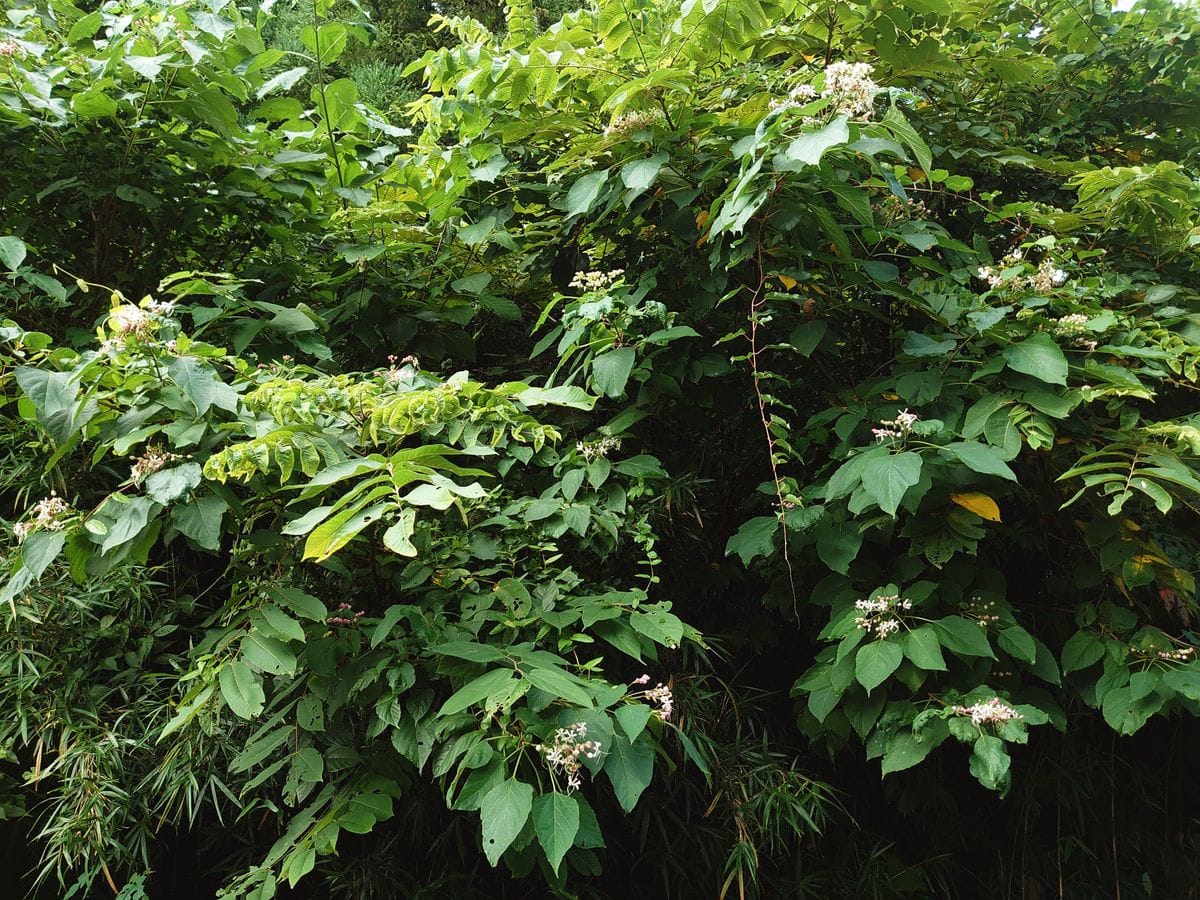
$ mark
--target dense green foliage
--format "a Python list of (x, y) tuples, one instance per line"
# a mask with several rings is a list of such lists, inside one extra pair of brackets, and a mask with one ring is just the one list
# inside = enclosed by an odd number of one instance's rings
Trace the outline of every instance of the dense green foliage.
[(646, 896), (1003, 896), (1180, 895), (1195, 881), (1196, 800), (1177, 759), (1197, 737), (1200, 538), (1200, 292), (1200, 18), (1194, 5), (1146, 0), (1129, 13), (1065, 0), (883, 3), (606, 0), (557, 16), (522, 1), (432, 11), (421, 4), (283, 7), (111, 0), (94, 8), (53, 0), (0, 22), (0, 304), (0, 513), (10, 526), (2, 554), (0, 808), (46, 896), (287, 896), (616, 896), (636, 884)]

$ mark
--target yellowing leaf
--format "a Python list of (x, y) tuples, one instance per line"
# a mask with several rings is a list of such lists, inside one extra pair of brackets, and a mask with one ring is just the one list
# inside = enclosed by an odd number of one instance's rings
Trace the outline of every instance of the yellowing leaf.
[(799, 282), (795, 279), (783, 274), (779, 274), (777, 277), (784, 287), (785, 289), (790, 290), (796, 287)]
[(974, 513), (984, 519), (995, 522), (1001, 522), (1000, 510), (996, 502), (986, 494), (975, 492), (970, 493), (950, 494), (951, 500), (958, 505)]

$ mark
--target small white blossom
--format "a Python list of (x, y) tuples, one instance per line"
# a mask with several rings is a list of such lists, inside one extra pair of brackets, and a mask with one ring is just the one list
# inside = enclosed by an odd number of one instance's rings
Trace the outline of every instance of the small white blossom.
[(627, 138), (645, 129), (656, 125), (663, 120), (663, 114), (659, 111), (651, 110), (633, 111), (616, 116), (604, 130), (604, 136), (608, 137)]
[(10, 58), (23, 56), (24, 52), (21, 46), (17, 42), (10, 40), (0, 41), (0, 58)]
[(825, 86), (821, 96), (832, 98), (837, 111), (851, 116), (868, 117), (872, 111), (875, 97), (880, 89), (871, 77), (873, 73), (873, 66), (867, 63), (852, 63), (840, 61), (831, 64), (825, 68)]
[(580, 770), (582, 765), (581, 759), (597, 759), (601, 751), (601, 742), (587, 739), (587, 723), (579, 722), (565, 728), (555, 730), (553, 743), (546, 745), (537, 745), (536, 749), (544, 755), (551, 770), (559, 770), (567, 776), (568, 792), (579, 789), (582, 784)]
[(131, 468), (131, 479), (135, 484), (139, 484), (149, 475), (159, 471), (171, 462), (179, 458), (176, 454), (164, 451), (159, 448), (149, 447)]
[(624, 269), (618, 268), (605, 272), (593, 270), (584, 272), (577, 272), (569, 286), (586, 293), (606, 291), (615, 285), (624, 276)]
[(619, 450), (621, 446), (621, 439), (612, 437), (603, 437), (597, 441), (589, 442), (578, 441), (575, 449), (589, 462), (601, 458), (606, 458), (609, 452), (613, 450)]
[(872, 429), (872, 434), (880, 444), (887, 439), (902, 439), (911, 433), (913, 425), (918, 419), (918, 415), (906, 409), (897, 414), (896, 420), (881, 420), (879, 428)]
[(882, 639), (900, 630), (903, 613), (911, 608), (912, 604), (911, 600), (903, 599), (898, 593), (889, 595), (881, 595), (875, 598), (863, 598), (855, 601), (855, 607), (860, 614), (855, 620), (856, 627), (868, 632), (874, 631), (877, 639)]
[(1011, 720), (1024, 718), (1016, 710), (1002, 701), (998, 697), (994, 697), (989, 700), (976, 703), (968, 707), (960, 706), (952, 707), (953, 712), (957, 715), (970, 717), (973, 723), (977, 726), (996, 724)]
[(70, 510), (69, 504), (52, 491), (50, 496), (38, 502), (32, 509), (33, 518), (17, 524), (12, 531), (19, 542), (24, 540), (35, 530), (60, 531), (66, 526), (62, 520)]

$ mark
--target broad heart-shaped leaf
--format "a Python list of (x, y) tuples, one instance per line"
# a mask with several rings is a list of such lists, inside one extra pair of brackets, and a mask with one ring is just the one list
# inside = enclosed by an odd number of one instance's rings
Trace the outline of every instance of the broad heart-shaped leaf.
[(725, 549), (726, 555), (737, 553), (745, 566), (758, 556), (769, 557), (774, 549), (773, 538), (779, 527), (779, 520), (774, 516), (754, 517), (743, 524), (736, 533), (729, 538)]
[(876, 640), (859, 648), (855, 660), (855, 678), (869, 693), (876, 687), (883, 683), (899, 666), (903, 658), (903, 652), (898, 644), (882, 640)]
[(222, 517), (228, 508), (226, 501), (214, 494), (191, 499), (186, 505), (174, 507), (171, 514), (172, 523), (183, 534), (203, 549), (218, 550), (220, 542)]
[(622, 733), (614, 732), (610, 746), (600, 748), (607, 752), (603, 766), (621, 806), (627, 813), (632, 811), (645, 788), (649, 785), (653, 771), (653, 751), (644, 743), (631, 743)]
[(484, 797), (481, 806), (482, 836), (484, 852), (491, 865), (496, 866), (504, 852), (512, 843), (524, 827), (532, 811), (533, 787), (512, 777), (493, 787)]
[(1068, 674), (1077, 670), (1085, 669), (1101, 659), (1104, 655), (1104, 644), (1090, 631), (1079, 631), (1070, 638), (1064, 645), (1061, 656), (1062, 662), (1062, 674)]
[(138, 536), (149, 522), (162, 509), (148, 497), (135, 497), (129, 503), (118, 505), (111, 502), (104, 507), (105, 513), (116, 513), (116, 517), (104, 535), (100, 548), (100, 553), (106, 553), (111, 549), (128, 542)]
[(1015, 371), (1030, 375), (1048, 383), (1065, 385), (1068, 368), (1067, 361), (1059, 345), (1045, 332), (1037, 332), (1019, 343), (1011, 344), (1004, 348), (1002, 355), (1009, 367)]
[(904, 654), (919, 668), (932, 671), (943, 671), (947, 669), (936, 631), (929, 625), (923, 625), (906, 633), (901, 640)]
[(167, 367), (169, 377), (192, 403), (198, 415), (203, 415), (213, 406), (231, 411), (236, 409), (238, 398), (237, 392), (221, 381), (217, 374), (208, 363), (191, 357), (181, 356), (171, 360)]
[(145, 487), (146, 493), (160, 504), (167, 505), (197, 486), (201, 480), (201, 467), (195, 463), (184, 463), (186, 464), (152, 473), (146, 478)]
[(635, 361), (635, 350), (629, 346), (601, 353), (592, 360), (592, 386), (607, 397), (616, 398), (623, 395)]
[(863, 488), (888, 515), (894, 516), (897, 508), (906, 491), (919, 481), (922, 464), (921, 457), (915, 453), (906, 451), (899, 453), (874, 457), (863, 466), (861, 478)]
[(608, 178), (608, 171), (595, 171), (587, 174), (578, 179), (572, 186), (567, 194), (565, 211), (569, 217), (588, 213), (596, 201)]
[(265, 699), (261, 677), (256, 673), (241, 659), (237, 659), (221, 667), (219, 681), (222, 695), (231, 710), (240, 718), (249, 719), (258, 715), (264, 709)]
[(572, 845), (579, 829), (580, 819), (579, 805), (573, 796), (558, 792), (538, 796), (533, 802), (532, 811), (535, 833), (553, 870), (557, 874), (563, 858)]
[(933, 749), (937, 747), (949, 733), (944, 726), (940, 730), (928, 726), (918, 735), (907, 729), (893, 733), (887, 742), (882, 763), (882, 776), (907, 769), (923, 761)]
[(650, 188), (656, 179), (662, 167), (669, 157), (667, 153), (661, 151), (648, 158), (631, 161), (623, 166), (620, 174), (622, 182), (634, 197)]
[(817, 165), (826, 151), (840, 144), (845, 144), (849, 139), (848, 118), (844, 115), (839, 115), (821, 129), (804, 134), (794, 140), (783, 153), (776, 157), (775, 166), (779, 171), (794, 171), (809, 165)]
[[(983, 474), (995, 475), (1015, 482), (1018, 478), (1004, 460), (1002, 451), (996, 447), (976, 441), (965, 441), (953, 443), (941, 448), (939, 452), (943, 457), (956, 459), (974, 471)], [(969, 509), (966, 504), (959, 504)]]
[(981, 735), (975, 742), (969, 765), (970, 771), (983, 786), (992, 790), (1001, 790), (1005, 785), (1009, 767), (1011, 761), (1000, 738), (989, 735)]
[(20, 238), (12, 235), (0, 236), (0, 262), (10, 271), (17, 271), (26, 256), (26, 246)]
[(995, 658), (984, 630), (978, 622), (959, 616), (946, 616), (932, 623), (937, 632), (941, 645), (960, 655)]

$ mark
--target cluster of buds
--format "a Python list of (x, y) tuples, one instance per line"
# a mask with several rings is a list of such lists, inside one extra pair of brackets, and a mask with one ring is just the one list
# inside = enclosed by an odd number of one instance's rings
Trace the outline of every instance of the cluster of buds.
[(1016, 719), (1024, 719), (1015, 709), (1002, 701), (998, 697), (994, 697), (984, 702), (979, 702), (967, 707), (957, 706), (952, 707), (952, 711), (957, 715), (970, 717), (973, 724), (977, 726), (997, 724)]
[(153, 339), (160, 324), (171, 316), (175, 305), (171, 302), (162, 302), (146, 299), (139, 307), (127, 302), (112, 309), (107, 322), (112, 338), (104, 342), (101, 349), (110, 349), (123, 345), (129, 340), (147, 341)]
[(586, 293), (607, 291), (617, 283), (624, 276), (624, 269), (619, 268), (604, 272), (596, 270), (577, 272), (568, 286)]
[(1058, 287), (1062, 286), (1068, 279), (1068, 272), (1054, 265), (1049, 259), (1045, 259), (1040, 264), (1034, 275), (1029, 280), (1030, 286), (1040, 293), (1047, 293)]
[(131, 478), (134, 484), (139, 484), (148, 476), (162, 469), (171, 462), (181, 457), (156, 447), (148, 447), (131, 468)]
[(875, 97), (879, 90), (878, 85), (872, 80), (873, 66), (867, 63), (851, 63), (840, 61), (825, 67), (825, 86), (821, 96), (832, 98), (837, 111), (851, 116), (868, 117), (872, 111)]
[(15, 41), (9, 40), (0, 41), (0, 58), (11, 58), (23, 56), (24, 52), (20, 44)]
[(906, 409), (899, 412), (894, 420), (880, 420), (881, 427), (872, 429), (872, 434), (880, 444), (887, 439), (903, 439), (911, 433), (913, 425), (919, 419), (918, 415)]
[(994, 612), (996, 601), (985, 601), (978, 595), (974, 595), (968, 605), (967, 612), (981, 627), (986, 628), (990, 625), (1000, 621), (1000, 617)]
[(855, 626), (868, 632), (874, 631), (877, 639), (882, 639), (900, 630), (900, 617), (913, 606), (911, 600), (903, 599), (897, 594), (882, 595), (874, 599), (867, 598), (856, 600), (855, 607), (861, 614), (855, 618)]
[(1195, 647), (1185, 646), (1178, 649), (1170, 650), (1146, 650), (1138, 648), (1127, 648), (1127, 653), (1135, 654), (1147, 660), (1174, 662), (1190, 662), (1195, 656)]
[(613, 450), (619, 450), (621, 446), (621, 439), (613, 437), (603, 437), (596, 441), (588, 442), (579, 441), (576, 445), (577, 452), (590, 462), (595, 459), (606, 458), (609, 452)]
[(625, 139), (630, 137), (642, 130), (653, 127), (663, 120), (663, 116), (661, 112), (653, 110), (644, 110), (642, 111), (633, 111), (616, 116), (604, 130), (604, 136)]
[(59, 531), (65, 527), (64, 516), (71, 511), (69, 504), (52, 491), (50, 496), (38, 502), (32, 509), (33, 518), (15, 525), (13, 530), (18, 542), (24, 541), (29, 534), (36, 530)]
[(409, 355), (401, 358), (396, 355), (388, 355), (389, 368), (384, 374), (385, 379), (391, 384), (405, 384), (411, 382), (415, 373), (421, 368), (417, 356)]
[(817, 91), (810, 84), (801, 84), (791, 89), (786, 97), (773, 99), (770, 105), (771, 111), (802, 106), (818, 97)]
[(894, 194), (889, 194), (880, 205), (880, 211), (888, 223), (906, 219), (920, 219), (927, 218), (930, 211), (926, 203), (912, 198), (902, 199)]
[(550, 770), (558, 770), (567, 776), (568, 793), (582, 787), (581, 773), (582, 759), (597, 759), (601, 751), (601, 742), (587, 739), (587, 723), (580, 722), (555, 731), (553, 743), (536, 747), (545, 757)]
[(327, 619), (326, 623), (334, 626), (349, 627), (356, 626), (359, 620), (365, 613), (361, 610), (351, 613), (352, 608), (350, 604), (344, 602), (339, 604), (338, 609), (338, 614)]
[[(669, 687), (660, 682), (653, 688), (649, 688), (643, 691), (632, 694), (633, 697), (640, 697), (657, 707), (652, 713), (663, 722), (669, 721), (673, 712), (674, 700), (672, 692)], [(643, 675), (633, 681), (633, 685), (645, 685), (649, 683), (650, 677), (647, 673)]]
[(1095, 350), (1099, 341), (1085, 336), (1089, 333), (1088, 324), (1090, 320), (1088, 315), (1080, 313), (1066, 315), (1055, 321), (1054, 332), (1056, 336), (1073, 339), (1075, 345), (1089, 351)]

